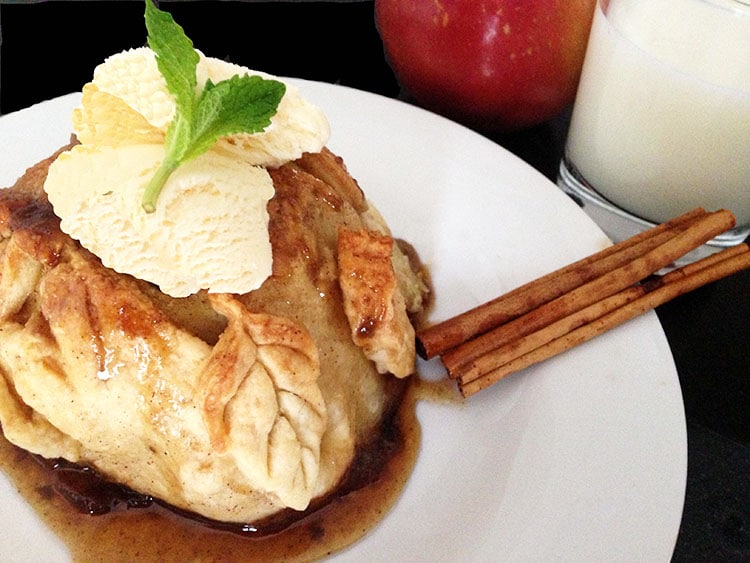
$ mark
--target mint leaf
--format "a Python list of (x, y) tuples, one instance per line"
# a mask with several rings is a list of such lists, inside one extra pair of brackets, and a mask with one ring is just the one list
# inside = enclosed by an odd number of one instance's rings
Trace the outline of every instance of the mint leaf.
[(270, 123), (286, 90), (285, 85), (279, 81), (265, 79), (259, 76), (235, 76), (215, 84), (208, 80), (200, 95), (196, 95), (197, 85), (196, 72), (199, 56), (190, 40), (179, 25), (175, 23), (171, 15), (158, 9), (151, 0), (146, 0), (145, 16), (149, 46), (155, 53), (158, 67), (176, 104), (176, 114), (167, 131), (165, 158), (143, 194), (142, 205), (146, 212), (153, 212), (161, 190), (171, 174), (183, 163), (207, 151), (223, 136), (240, 133), (257, 133), (263, 131)]
[[(185, 157), (190, 158), (209, 149), (220, 137), (233, 134), (262, 132), (269, 125), (285, 92), (284, 83), (264, 79), (259, 76), (234, 76), (215, 85), (209, 81), (203, 91), (198, 103), (193, 123), (193, 145), (190, 153)], [(250, 99), (254, 100), (252, 104), (246, 102)]]
[(194, 103), (196, 87), (196, 69), (199, 59), (199, 55), (195, 50), (192, 42), (185, 34), (183, 28), (176, 23), (171, 15), (158, 9), (151, 0), (146, 0), (145, 22), (148, 34), (147, 40), (149, 46), (155, 53), (159, 70), (164, 77), (169, 91), (174, 97), (179, 111), (190, 117)]

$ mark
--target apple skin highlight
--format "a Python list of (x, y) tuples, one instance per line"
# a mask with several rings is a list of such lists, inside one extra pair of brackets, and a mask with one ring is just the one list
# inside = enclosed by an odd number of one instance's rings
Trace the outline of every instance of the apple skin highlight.
[(553, 117), (573, 102), (579, 79), (596, 0), (541, 0), (534, 2), (515, 0), (375, 0), (375, 17), (386, 57), (405, 94), (421, 106), (481, 131), (513, 131), (537, 125)]

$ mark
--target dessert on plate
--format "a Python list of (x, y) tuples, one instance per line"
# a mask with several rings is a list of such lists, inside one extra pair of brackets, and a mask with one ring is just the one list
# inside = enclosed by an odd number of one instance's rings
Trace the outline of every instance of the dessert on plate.
[[(409, 249), (394, 236), (339, 157), (326, 147), (329, 131), (325, 115), (289, 83), (197, 52), (170, 18), (147, 2), (150, 46), (115, 54), (98, 66), (73, 115), (71, 143), (32, 167), (11, 187), (0, 191), (0, 425), (8, 441), (43, 458), (64, 460), (94, 469), (99, 475), (186, 512), (219, 522), (256, 522), (287, 511), (302, 511), (340, 486), (358, 453), (398, 405), (415, 364), (414, 318), (425, 308), (428, 292), (425, 277)], [(189, 48), (192, 78), (183, 66), (185, 56), (171, 66), (165, 42), (178, 51)], [(233, 122), (237, 108), (251, 114), (240, 126)]]

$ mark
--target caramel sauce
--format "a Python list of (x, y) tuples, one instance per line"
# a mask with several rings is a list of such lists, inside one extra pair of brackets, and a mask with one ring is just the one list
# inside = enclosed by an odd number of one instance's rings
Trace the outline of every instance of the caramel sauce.
[(344, 484), (329, 498), (318, 501), (303, 513), (289, 511), (271, 520), (250, 525), (218, 523), (178, 512), (160, 502), (117, 485), (100, 480), (93, 471), (63, 462), (44, 460), (12, 445), (0, 435), (0, 467), (40, 517), (67, 545), (74, 561), (243, 561), (306, 561), (322, 559), (355, 543), (385, 517), (403, 489), (412, 470), (419, 450), (420, 431), (415, 411), (421, 385), (417, 377), (411, 377), (405, 387), (402, 399), (369, 445), (361, 448)]

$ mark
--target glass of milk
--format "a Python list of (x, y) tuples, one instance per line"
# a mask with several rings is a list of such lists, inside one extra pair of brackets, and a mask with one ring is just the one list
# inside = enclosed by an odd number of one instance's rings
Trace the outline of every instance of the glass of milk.
[(575, 199), (615, 242), (699, 206), (711, 211), (722, 208), (731, 210), (737, 218), (737, 228), (711, 241), (702, 251), (702, 255), (745, 241), (750, 232), (750, 0), (598, 0), (558, 181), (560, 187)]

